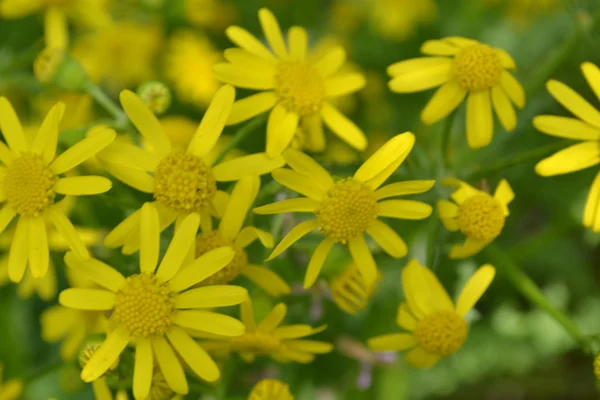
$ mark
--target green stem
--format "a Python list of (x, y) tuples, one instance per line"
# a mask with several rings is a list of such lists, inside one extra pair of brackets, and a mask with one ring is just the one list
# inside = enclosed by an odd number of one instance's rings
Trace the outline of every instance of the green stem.
[(493, 244), (489, 244), (485, 250), (490, 260), (495, 267), (510, 280), (517, 290), (532, 303), (543, 310), (564, 328), (580, 346), (584, 352), (589, 352), (591, 349), (587, 338), (582, 333), (576, 324), (563, 312), (552, 305), (534, 281), (529, 278), (505, 251), (499, 249)]
[(123, 128), (127, 125), (128, 119), (127, 115), (123, 111), (112, 99), (103, 92), (100, 88), (90, 81), (85, 84), (85, 91), (93, 97), (108, 113), (112, 115), (115, 120), (115, 128)]
[(218, 165), (225, 157), (229, 152), (237, 146), (245, 139), (255, 130), (265, 122), (267, 115), (259, 116), (253, 119), (239, 129), (235, 134), (232, 139), (223, 149), (218, 155), (212, 165)]
[(443, 171), (449, 165), (450, 145), (452, 129), (457, 112), (455, 109), (448, 117), (445, 122), (444, 128), (442, 132), (441, 140), (440, 145), (440, 157), (442, 169)]
[(479, 167), (474, 168), (470, 173), (466, 174), (467, 180), (476, 179), (498, 172), (503, 171), (509, 168), (532, 161), (538, 160), (545, 157), (554, 152), (565, 147), (564, 142), (551, 143), (552, 144), (534, 149), (507, 159)]

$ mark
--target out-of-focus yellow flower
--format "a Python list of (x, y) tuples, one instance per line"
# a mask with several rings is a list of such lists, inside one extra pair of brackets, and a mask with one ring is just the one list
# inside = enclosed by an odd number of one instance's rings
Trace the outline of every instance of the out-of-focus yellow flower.
[(526, 25), (536, 18), (545, 14), (548, 14), (561, 8), (565, 10), (566, 0), (487, 0), (484, 2), (491, 6), (501, 6), (506, 10), (507, 16), (520, 25)]
[[(208, 350), (223, 353), (235, 352), (248, 362), (253, 362), (256, 357), (269, 357), (279, 362), (288, 362), (309, 363), (313, 361), (316, 354), (325, 354), (333, 350), (333, 346), (327, 342), (303, 339), (327, 329), (325, 325), (318, 328), (313, 328), (309, 325), (302, 324), (292, 325), (281, 325), (287, 313), (287, 306), (283, 303), (277, 304), (270, 313), (257, 324), (254, 317), (252, 302), (249, 297), (241, 306), (241, 319), (246, 328), (245, 334), (232, 338), (210, 336), (216, 340), (202, 342), (202, 346)], [(195, 335), (201, 337), (207, 337), (201, 332), (196, 332)]]
[[(573, 90), (561, 82), (552, 80), (547, 83), (548, 91), (557, 101), (573, 114), (577, 118), (546, 115), (536, 116), (533, 121), (535, 127), (548, 135), (581, 141), (580, 143), (574, 144), (539, 162), (534, 169), (540, 176), (551, 176), (564, 174), (577, 171), (600, 164), (600, 111)], [(584, 210), (583, 224), (595, 232), (600, 232), (600, 171), (596, 177), (591, 187)], [(600, 99), (600, 69), (589, 61), (581, 65), (584, 76), (598, 99)]]
[(45, 36), (46, 46), (52, 48), (61, 48), (63, 49), (68, 47), (69, 37), (67, 18), (71, 19), (74, 24), (87, 28), (97, 29), (110, 23), (111, 18), (107, 8), (108, 0), (3, 0), (0, 4), (0, 18), (21, 18), (30, 14), (41, 11), (45, 11)]
[(259, 19), (270, 49), (241, 27), (235, 26), (229, 27), (226, 32), (228, 36), (239, 48), (225, 50), (224, 54), (228, 63), (217, 64), (214, 68), (215, 76), (222, 81), (243, 88), (263, 91), (238, 101), (233, 106), (228, 124), (235, 124), (271, 110), (267, 127), (267, 154), (272, 157), (278, 156), (290, 145), (299, 126), (311, 136), (319, 139), (315, 147), (321, 151), (325, 148), (323, 132), (323, 122), (337, 135), (353, 147), (362, 150), (367, 147), (367, 141), (362, 131), (328, 100), (352, 93), (362, 88), (365, 83), (364, 75), (357, 73), (338, 74), (345, 61), (345, 51), (339, 46), (323, 57), (316, 59), (308, 53), (308, 35), (305, 29), (296, 26), (291, 28), (288, 35), (288, 45), (284, 40), (277, 20), (269, 10), (262, 8), (259, 12)]
[(344, 270), (344, 271), (333, 280), (330, 285), (331, 294), (336, 305), (346, 313), (353, 315), (366, 308), (369, 300), (375, 292), (376, 284), (368, 285), (357, 267), (354, 263), (350, 263)]
[(65, 114), (61, 122), (61, 129), (75, 129), (90, 123), (93, 115), (93, 102), (91, 96), (85, 93), (81, 93), (60, 91), (61, 92), (46, 92), (33, 98), (31, 102), (35, 113), (40, 116), (45, 116), (57, 102), (63, 102), (65, 105)]
[(288, 385), (281, 381), (274, 379), (263, 379), (256, 384), (249, 395), (247, 400), (294, 400), (294, 397), (291, 393)]
[(206, 280), (206, 284), (226, 284), (232, 282), (239, 276), (244, 276), (272, 296), (279, 296), (288, 294), (292, 291), (289, 286), (280, 276), (263, 266), (251, 264), (245, 248), (257, 239), (267, 248), (273, 248), (273, 239), (270, 233), (261, 230), (252, 226), (243, 227), (246, 215), (257, 196), (260, 186), (260, 179), (256, 176), (242, 178), (235, 186), (228, 202), (217, 230), (213, 230), (211, 218), (203, 220), (202, 229), (203, 233), (196, 238), (196, 257), (200, 257), (204, 254), (216, 248), (223, 246), (231, 246), (235, 252), (235, 256), (231, 262), (218, 273)]
[(235, 6), (221, 0), (184, 0), (185, 16), (190, 23), (201, 27), (210, 28), (221, 30), (234, 22), (237, 16)]
[(455, 259), (467, 258), (479, 252), (496, 238), (501, 232), (505, 223), (505, 219), (509, 214), (508, 204), (514, 199), (514, 194), (508, 182), (504, 179), (499, 183), (493, 196), (483, 191), (477, 189), (458, 179), (449, 178), (442, 181), (443, 185), (452, 186), (457, 189), (450, 195), (455, 203), (445, 200), (439, 200), (437, 204), (437, 211), (444, 226), (450, 231), (459, 231), (467, 237), (463, 245), (453, 245), (450, 252), (449, 257)]
[(207, 106), (220, 85), (213, 75), (213, 65), (221, 59), (221, 55), (206, 36), (197, 34), (190, 30), (174, 32), (169, 40), (167, 51), (164, 58), (166, 78), (173, 84), (176, 94), (182, 101), (203, 107)]
[(93, 81), (105, 83), (113, 92), (117, 92), (125, 87), (132, 87), (154, 78), (158, 54), (162, 45), (162, 29), (156, 24), (147, 23), (143, 24), (132, 21), (123, 21), (110, 24), (104, 28), (82, 36), (74, 43), (72, 53), (73, 57), (80, 62)]
[(421, 46), (421, 53), (431, 56), (402, 61), (391, 65), (387, 70), (392, 79), (389, 83), (390, 89), (397, 93), (412, 93), (430, 89), (441, 85), (421, 113), (421, 119), (426, 124), (432, 124), (447, 116), (458, 107), (467, 98), (467, 140), (470, 148), (479, 148), (487, 146), (492, 141), (494, 122), (493, 109), (506, 131), (512, 131), (516, 128), (517, 118), (512, 103), (522, 109), (525, 104), (525, 94), (521, 85), (508, 70), (516, 70), (516, 64), (510, 55), (505, 51), (474, 40), (460, 37), (447, 37), (440, 40), (428, 40)]
[(383, 200), (393, 197), (426, 192), (433, 187), (435, 181), (408, 181), (395, 183), (380, 187), (408, 156), (414, 144), (415, 136), (408, 131), (391, 139), (372, 156), (362, 164), (353, 177), (342, 179), (335, 182), (328, 172), (309, 156), (292, 149), (285, 150), (284, 156), (291, 169), (279, 169), (272, 172), (273, 178), (282, 185), (307, 197), (289, 199), (256, 208), (254, 213), (263, 214), (272, 214), (288, 212), (311, 212), (315, 218), (302, 222), (292, 229), (275, 248), (268, 260), (275, 258), (297, 241), (314, 230), (318, 230), (325, 235), (325, 239), (315, 249), (308, 266), (304, 282), (305, 289), (311, 287), (316, 280), (327, 256), (335, 243), (341, 243), (348, 246), (352, 257), (367, 285), (373, 285), (377, 276), (377, 267), (365, 240), (365, 233), (369, 234), (389, 255), (395, 258), (405, 257), (408, 247), (399, 235), (379, 218), (384, 217), (417, 220), (426, 218), (432, 213), (432, 207), (426, 203), (410, 200)]
[(99, 194), (108, 191), (112, 185), (108, 178), (96, 176), (58, 177), (62, 174), (67, 173), (111, 143), (116, 135), (112, 130), (104, 130), (95, 137), (84, 139), (71, 147), (60, 155), (56, 156), (59, 127), (65, 108), (64, 103), (59, 103), (52, 108), (43, 122), (39, 131), (32, 141), (28, 140), (24, 133), (22, 126), (12, 106), (5, 97), (0, 97), (0, 128), (8, 146), (2, 143), (0, 147), (0, 160), (5, 167), (0, 185), (0, 192), (5, 203), (0, 212), (0, 234), (18, 215), (18, 221), (10, 250), (8, 270), (11, 281), (20, 283), (28, 263), (33, 277), (40, 278), (46, 274), (49, 264), (49, 247), (46, 221), (50, 220), (55, 227), (68, 242), (71, 249), (83, 257), (89, 257), (89, 252), (70, 221), (59, 205), (55, 204), (56, 195), (75, 196)]
[(104, 289), (69, 288), (61, 292), (58, 299), (63, 306), (77, 310), (99, 310), (111, 312), (112, 329), (105, 340), (84, 367), (81, 376), (84, 381), (91, 382), (101, 377), (129, 344), (134, 343), (136, 353), (134, 370), (133, 391), (136, 399), (146, 399), (150, 392), (154, 365), (158, 365), (170, 388), (177, 394), (188, 394), (188, 385), (183, 366), (184, 362), (202, 379), (212, 382), (219, 379), (220, 373), (216, 364), (200, 346), (189, 336), (186, 329), (198, 329), (209, 333), (232, 337), (240, 335), (244, 332), (244, 325), (234, 318), (204, 309), (239, 304), (246, 300), (248, 293), (243, 287), (221, 285), (217, 287), (208, 286), (187, 290), (218, 272), (233, 259), (234, 251), (229, 247), (221, 247), (205, 254), (188, 265), (183, 266), (199, 227), (200, 217), (196, 212), (182, 219), (159, 266), (160, 231), (158, 209), (151, 203), (145, 203), (141, 210), (140, 225), (140, 273), (125, 277), (114, 268), (95, 259), (82, 259), (73, 253), (67, 253), (65, 260), (68, 265), (85, 275)]
[(394, 40), (403, 40), (413, 35), (419, 25), (433, 22), (436, 18), (438, 14), (438, 8), (434, 0), (421, 0), (417, 1), (409, 0), (370, 0), (365, 2), (369, 15), (369, 21), (371, 29), (378, 33), (384, 38)]
[(6, 381), (3, 380), (4, 365), (0, 364), (0, 400), (17, 400), (20, 396), (23, 391), (24, 387), (23, 382), (19, 379), (13, 379)]
[(456, 352), (461, 348), (467, 337), (468, 326), (464, 318), (488, 288), (495, 276), (495, 268), (489, 264), (480, 267), (465, 285), (455, 305), (435, 275), (427, 268), (421, 265), (413, 258), (402, 272), (402, 286), (406, 301), (400, 305), (396, 319), (397, 325), (411, 333), (401, 333), (389, 334), (373, 338), (368, 341), (368, 346), (375, 351), (394, 351), (411, 350), (403, 357), (409, 364), (417, 368), (429, 368), (436, 364), (440, 359)]
[[(156, 205), (159, 210), (161, 232), (178, 219), (195, 212), (200, 213), (203, 219), (210, 218), (210, 214), (219, 215), (218, 210), (222, 208), (224, 192), (217, 190), (216, 182), (238, 180), (244, 176), (265, 174), (285, 164), (283, 157), (272, 159), (263, 153), (236, 158), (211, 167), (204, 158), (212, 151), (221, 134), (235, 98), (235, 91), (232, 86), (227, 85), (219, 89), (185, 151), (180, 150), (173, 145), (159, 121), (138, 96), (130, 91), (123, 91), (120, 97), (122, 106), (133, 123), (151, 146), (151, 152), (125, 143), (115, 143), (97, 156), (104, 163), (108, 171), (118, 179), (139, 190), (154, 195)], [(131, 254), (139, 248), (140, 239), (140, 210), (129, 216), (107, 235), (104, 242), (107, 248), (123, 247), (124, 254)], [(151, 176), (148, 172), (155, 172)]]

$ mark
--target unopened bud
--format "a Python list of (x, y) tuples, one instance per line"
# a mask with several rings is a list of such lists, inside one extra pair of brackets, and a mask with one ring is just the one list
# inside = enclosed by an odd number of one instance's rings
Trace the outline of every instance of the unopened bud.
[(73, 91), (83, 91), (88, 80), (88, 76), (82, 66), (67, 53), (64, 49), (56, 48), (46, 48), (37, 56), (33, 67), (35, 76), (41, 83), (52, 84), (62, 89)]
[(138, 89), (137, 93), (144, 102), (154, 113), (158, 115), (162, 114), (170, 107), (172, 98), (170, 90), (164, 83), (157, 81), (151, 81), (143, 83)]

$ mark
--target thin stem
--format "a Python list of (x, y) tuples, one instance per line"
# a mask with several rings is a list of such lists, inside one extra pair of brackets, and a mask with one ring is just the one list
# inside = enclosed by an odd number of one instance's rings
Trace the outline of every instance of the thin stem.
[(564, 142), (551, 143), (552, 144), (534, 149), (504, 160), (503, 160), (480, 167), (476, 167), (466, 175), (467, 179), (468, 180), (480, 178), (497, 172), (503, 171), (509, 168), (532, 161), (538, 160), (545, 157), (555, 151), (559, 150), (565, 146)]
[(232, 139), (223, 149), (218, 155), (212, 165), (216, 165), (222, 161), (229, 152), (237, 146), (256, 129), (265, 122), (267, 116), (266, 114), (257, 117), (250, 121), (239, 129), (235, 134)]
[(112, 99), (103, 92), (100, 88), (90, 81), (85, 84), (85, 91), (93, 97), (108, 113), (112, 115), (115, 120), (115, 127), (121, 128), (126, 126), (128, 119), (127, 115), (123, 111)]
[(506, 252), (499, 249), (493, 244), (490, 244), (485, 250), (492, 264), (495, 265), (499, 272), (506, 276), (520, 293), (532, 303), (547, 313), (567, 331), (580, 346), (585, 353), (590, 351), (590, 344), (587, 337), (583, 335), (577, 325), (563, 312), (552, 305), (540, 289), (520, 268)]
[(443, 128), (440, 144), (441, 161), (442, 170), (448, 167), (449, 163), (450, 147), (452, 128), (454, 124), (455, 119), (457, 112), (455, 109), (448, 117), (445, 122), (444, 129)]

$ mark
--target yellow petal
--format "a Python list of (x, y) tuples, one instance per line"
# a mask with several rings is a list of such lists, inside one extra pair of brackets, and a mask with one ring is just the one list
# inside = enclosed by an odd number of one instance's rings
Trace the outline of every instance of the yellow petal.
[(264, 291), (270, 296), (277, 297), (290, 294), (291, 290), (290, 286), (277, 274), (266, 267), (253, 265), (247, 265), (240, 273), (247, 278)]
[(185, 374), (181, 364), (171, 346), (163, 336), (157, 336), (152, 341), (152, 349), (162, 373), (168, 385), (175, 393), (184, 395), (188, 393), (188, 386)]
[(267, 60), (275, 61), (275, 57), (273, 55), (262, 43), (246, 30), (240, 27), (236, 26), (232, 26), (227, 28), (225, 32), (229, 39), (240, 47), (251, 53), (261, 57)]
[(420, 49), (421, 53), (428, 55), (443, 56), (450, 56), (458, 54), (461, 50), (461, 48), (452, 43), (446, 41), (440, 40), (428, 40), (423, 43)]
[(130, 337), (129, 333), (123, 328), (119, 326), (116, 329), (109, 333), (106, 339), (102, 344), (94, 353), (90, 360), (86, 364), (81, 374), (81, 379), (87, 382), (91, 382), (99, 378), (111, 367), (128, 344)]
[(494, 193), (494, 198), (502, 204), (504, 211), (505, 216), (509, 216), (508, 204), (514, 199), (515, 195), (507, 180), (503, 178), (498, 185)]
[(110, 389), (106, 383), (106, 377), (102, 377), (97, 379), (92, 382), (92, 389), (96, 400), (114, 400)]
[(518, 108), (522, 109), (524, 107), (526, 99), (525, 98), (525, 93), (523, 88), (520, 84), (514, 77), (514, 76), (506, 70), (502, 72), (500, 84), (508, 96)]
[(65, 110), (65, 104), (59, 101), (47, 114), (38, 131), (33, 140), (31, 151), (37, 154), (41, 154), (43, 159), (46, 164), (50, 164), (55, 157), (58, 137), (59, 133), (59, 125)]
[(196, 213), (192, 213), (186, 217), (176, 229), (172, 240), (164, 256), (156, 273), (156, 275), (164, 281), (169, 281), (177, 274), (184, 262), (186, 255), (195, 241), (200, 223), (200, 216)]
[(376, 351), (401, 351), (416, 347), (418, 343), (416, 339), (412, 334), (404, 333), (399, 333), (397, 334), (389, 334), (375, 337), (368, 340), (367, 344), (370, 349)]
[(435, 184), (435, 180), (414, 180), (412, 181), (406, 181), (390, 184), (380, 188), (375, 192), (377, 200), (385, 199), (391, 197), (407, 195), (412, 194), (418, 194), (426, 192), (430, 190)]
[(96, 154), (110, 144), (116, 137), (116, 132), (110, 129), (106, 129), (93, 136), (84, 139), (68, 149), (54, 160), (50, 167), (55, 174), (60, 174), (69, 171)]
[(407, 330), (412, 331), (417, 328), (417, 321), (413, 314), (411, 313), (410, 309), (406, 303), (402, 303), (398, 309), (396, 320), (397, 324), (401, 327)]
[(204, 332), (230, 337), (241, 336), (245, 331), (245, 327), (243, 323), (236, 319), (226, 315), (207, 311), (197, 310), (178, 310), (172, 317), (173, 322), (181, 327), (198, 330)]
[(314, 212), (321, 205), (318, 201), (308, 198), (294, 198), (280, 201), (270, 204), (258, 207), (253, 210), (255, 214), (273, 214), (291, 212)]
[(290, 349), (297, 351), (318, 354), (325, 354), (331, 352), (334, 348), (332, 344), (324, 342), (311, 340), (292, 340), (286, 342), (286, 346)]
[(409, 132), (405, 132), (394, 137), (389, 140), (364, 162), (361, 166), (355, 173), (353, 178), (361, 182), (366, 182), (379, 174), (389, 166), (395, 163), (399, 160), (399, 164), (406, 158), (414, 146), (415, 140), (415, 136)]
[(237, 305), (243, 303), (248, 297), (248, 291), (243, 287), (228, 285), (214, 285), (193, 289), (180, 294), (175, 299), (175, 307), (179, 309), (210, 308)]
[(268, 258), (267, 261), (271, 260), (275, 258), (290, 247), (293, 244), (309, 233), (318, 228), (318, 224), (317, 220), (309, 220), (301, 223), (295, 226), (280, 242), (276, 247)]
[(400, 93), (410, 93), (417, 92), (433, 88), (441, 85), (447, 82), (452, 78), (454, 71), (454, 64), (452, 59), (444, 57), (426, 57), (407, 60), (391, 65), (387, 70), (392, 78), (388, 85), (393, 92)]
[(412, 259), (407, 264), (402, 271), (402, 286), (404, 295), (408, 306), (418, 320), (420, 320), (439, 311), (439, 307), (435, 303), (432, 293), (432, 289), (423, 276), (423, 271), (427, 268), (420, 265), (416, 259)]
[(600, 202), (600, 172), (598, 172), (589, 191), (585, 206), (584, 213), (583, 222), (585, 227), (592, 228), (595, 232), (600, 230), (600, 208), (599, 210)]
[(9, 101), (4, 97), (0, 97), (0, 129), (10, 149), (16, 152), (23, 152), (28, 150), (28, 145), (20, 122), (14, 109)]
[(485, 292), (495, 277), (496, 270), (492, 265), (486, 264), (478, 269), (465, 285), (457, 301), (456, 308), (456, 312), (464, 317), (481, 297)]
[(514, 60), (510, 54), (506, 51), (502, 49), (497, 49), (497, 47), (494, 51), (500, 60), (503, 68), (507, 69), (512, 70), (516, 69), (516, 64)]
[(600, 140), (600, 129), (578, 119), (548, 115), (544, 115), (540, 116), (536, 116), (533, 120), (534, 127), (539, 130), (550, 135), (569, 139), (582, 140)]
[(467, 237), (465, 241), (462, 245), (453, 245), (448, 256), (452, 259), (463, 259), (468, 258), (480, 252), (489, 242), (479, 240)]
[(49, 7), (46, 11), (44, 24), (46, 48), (55, 49), (66, 49), (68, 46), (68, 38), (69, 40), (68, 32), (67, 19), (63, 10), (58, 7)]
[(260, 186), (260, 179), (256, 176), (248, 176), (239, 181), (234, 188), (232, 193), (224, 215), (219, 225), (219, 231), (222, 236), (233, 240), (240, 231), (244, 222), (247, 213), (257, 196)]
[(149, 395), (152, 382), (153, 370), (153, 354), (150, 340), (146, 338), (139, 338), (136, 343), (135, 358), (135, 362), (133, 374), (133, 391), (135, 399), (146, 399)]
[(76, 176), (74, 177), (70, 177), (60, 178), (55, 185), (54, 189), (57, 193), (67, 195), (75, 195), (79, 196), (84, 195), (92, 195), (104, 193), (111, 189), (112, 185), (111, 181), (105, 177), (97, 176)]
[(76, 229), (66, 215), (62, 212), (53, 207), (49, 207), (46, 213), (61, 236), (65, 239), (68, 244), (69, 248), (82, 258), (89, 258), (90, 254)]
[(260, 23), (266, 38), (273, 52), (280, 58), (286, 58), (288, 54), (280, 28), (275, 16), (266, 8), (261, 8), (258, 13)]
[(383, 249), (387, 253), (394, 258), (403, 258), (407, 253), (407, 246), (403, 239), (391, 228), (386, 224), (376, 219), (371, 226), (366, 231)]
[(96, 259), (90, 258), (86, 259), (82, 259), (72, 252), (70, 252), (65, 255), (65, 262), (69, 267), (74, 269), (79, 273), (83, 274), (97, 284), (104, 287), (112, 292), (116, 292), (124, 286), (126, 282), (125, 277), (120, 272), (108, 265)]
[(294, 26), (289, 29), (288, 35), (289, 47), (290, 56), (294, 59), (297, 60), (303, 60), (306, 56), (308, 45), (308, 34), (304, 28), (296, 26)]
[(220, 372), (216, 364), (203, 348), (190, 337), (189, 334), (182, 329), (176, 327), (168, 331), (167, 336), (171, 344), (192, 370), (205, 381), (212, 382), (217, 381), (220, 377)]
[(200, 282), (216, 273), (229, 264), (234, 257), (235, 253), (231, 247), (221, 247), (208, 251), (202, 255), (184, 269), (180, 269), (173, 279), (169, 283), (169, 288), (173, 291), (182, 291)]
[(235, 181), (240, 179), (245, 176), (252, 175), (263, 175), (283, 166), (286, 163), (283, 157), (270, 158), (266, 153), (259, 153), (240, 157), (227, 161), (223, 162), (213, 168), (213, 174), (216, 180), (220, 182), (229, 181)]
[(248, 227), (244, 227), (236, 237), (234, 241), (234, 245), (244, 248), (251, 244), (254, 240), (259, 239), (262, 245), (267, 248), (272, 248), (274, 245), (273, 236), (269, 233), (251, 226), (246, 226)]
[(116, 299), (115, 293), (102, 289), (78, 288), (70, 288), (62, 291), (59, 296), (59, 301), (63, 306), (80, 310), (100, 310), (98, 311), (110, 310), (114, 307)]
[(243, 323), (246, 327), (247, 331), (256, 331), (256, 326), (254, 318), (253, 308), (252, 304), (251, 297), (248, 297), (246, 301), (241, 304), (240, 309), (240, 316)]
[(590, 62), (584, 62), (581, 66), (582, 71), (589, 85), (592, 89), (599, 100), (600, 98), (600, 69), (594, 64)]
[(403, 219), (413, 219), (417, 220), (426, 218), (430, 216), (432, 212), (432, 207), (426, 203), (410, 200), (387, 200), (379, 203), (379, 216)]
[(515, 111), (509, 99), (502, 88), (499, 86), (494, 86), (491, 90), (491, 98), (492, 102), (495, 112), (503, 126), (505, 130), (510, 131), (515, 130), (517, 123), (517, 119)]
[(153, 203), (146, 202), (141, 209), (140, 226), (140, 271), (143, 273), (152, 273), (155, 271), (158, 261), (160, 245), (159, 214)]
[(584, 169), (600, 163), (600, 143), (597, 141), (588, 141), (570, 146), (541, 161), (536, 165), (535, 169), (538, 174), (542, 176), (550, 176), (564, 174)]
[(252, 53), (244, 49), (236, 48), (232, 48), (224, 50), (224, 56), (226, 60), (235, 65), (242, 68), (259, 71), (266, 72), (273, 74), (277, 73), (276, 66), (277, 65), (273, 60), (262, 57)]
[(317, 162), (312, 158), (298, 150), (292, 149), (287, 149), (284, 154), (284, 157), (290, 167), (295, 171), (314, 180), (316, 184), (324, 190), (329, 190), (334, 185), (334, 181), (328, 172)]
[(305, 276), (303, 285), (305, 290), (313, 286), (329, 253), (335, 242), (335, 240), (330, 237), (326, 237), (316, 248), (313, 254), (310, 259)]
[(320, 75), (324, 78), (326, 78), (334, 74), (340, 70), (344, 64), (346, 60), (346, 53), (343, 47), (340, 46), (336, 46), (330, 50), (320, 59), (315, 62), (313, 66)]
[(272, 90), (275, 86), (275, 82), (274, 75), (264, 71), (248, 70), (236, 65), (225, 63), (221, 63), (213, 66), (213, 74), (215, 78), (225, 83), (241, 88), (259, 90)]
[(326, 193), (322, 188), (316, 185), (307, 177), (295, 171), (285, 168), (281, 168), (272, 172), (272, 175), (275, 181), (288, 188), (298, 193), (308, 197), (316, 201), (322, 201)]
[(139, 227), (141, 210), (138, 210), (128, 216), (111, 231), (107, 235), (104, 240), (104, 246), (110, 248), (114, 248), (122, 246), (129, 238), (132, 232), (133, 232)]
[(377, 267), (370, 251), (363, 237), (361, 235), (350, 240), (348, 243), (349, 250), (353, 260), (357, 267), (366, 284), (370, 286), (374, 284), (377, 278)]
[(305, 117), (302, 118), (302, 128), (305, 134), (305, 138), (304, 145), (305, 150), (313, 152), (320, 152), (324, 151), (325, 147), (325, 137), (323, 127), (323, 122), (321, 117), (318, 113), (314, 115)]
[(266, 151), (269, 157), (274, 158), (280, 156), (285, 149), (289, 146), (295, 136), (299, 121), (299, 115), (294, 112), (286, 112), (282, 117), (279, 123), (276, 122), (275, 118), (269, 118), (267, 134), (267, 144)]
[(9, 254), (9, 263), (8, 265), (9, 277), (12, 282), (17, 283), (22, 280), (28, 260), (28, 244), (29, 234), (27, 217), (20, 216), (17, 225), (13, 238)]
[(229, 85), (223, 85), (216, 93), (190, 143), (188, 149), (189, 153), (202, 157), (209, 153), (214, 147), (221, 134), (232, 108), (235, 98), (235, 89)]
[(447, 116), (459, 106), (466, 96), (467, 92), (456, 80), (451, 80), (444, 84), (438, 89), (422, 111), (421, 116), (421, 120), (426, 124), (432, 124), (442, 119)]
[(45, 220), (42, 218), (29, 218), (29, 261), (31, 273), (34, 278), (40, 278), (46, 275), (50, 263), (48, 241)]
[(434, 366), (441, 358), (443, 357), (437, 354), (428, 352), (421, 347), (417, 347), (409, 352), (404, 356), (404, 359), (407, 363), (416, 368), (430, 368)]
[(154, 193), (155, 183), (154, 177), (150, 175), (145, 171), (122, 167), (117, 165), (105, 164), (104, 169), (120, 181), (135, 189), (145, 193)]
[(437, 203), (437, 210), (441, 220), (446, 229), (452, 232), (459, 229), (456, 219), (457, 215), (458, 217), (459, 207), (455, 204), (446, 200), (439, 200)]
[(283, 321), (287, 313), (287, 306), (283, 303), (278, 303), (271, 311), (270, 313), (265, 316), (261, 322), (257, 325), (257, 330), (261, 332), (270, 332), (277, 328)]
[(16, 213), (12, 208), (8, 206), (4, 206), (0, 211), (0, 233), (2, 233), (14, 218), (16, 215)]
[(596, 127), (600, 127), (600, 112), (575, 91), (566, 85), (560, 82), (551, 79), (547, 84), (547, 88), (554, 98), (573, 114), (588, 123)]
[(467, 102), (467, 136), (469, 147), (476, 149), (487, 146), (492, 141), (493, 127), (492, 105), (490, 98), (490, 93), (487, 89), (482, 91), (470, 93)]
[(366, 80), (363, 74), (359, 73), (346, 73), (344, 74), (337, 75), (326, 80), (325, 85), (325, 92), (327, 97), (331, 98), (351, 94), (363, 88), (366, 84)]
[(361, 151), (365, 149), (367, 145), (367, 140), (362, 130), (330, 103), (325, 103), (322, 108), (321, 113), (323, 120), (328, 127), (341, 139), (354, 148)]
[(264, 92), (255, 94), (235, 102), (232, 107), (231, 112), (227, 121), (227, 125), (233, 125), (245, 121), (265, 112), (273, 108), (277, 102), (277, 98), (274, 92)]

